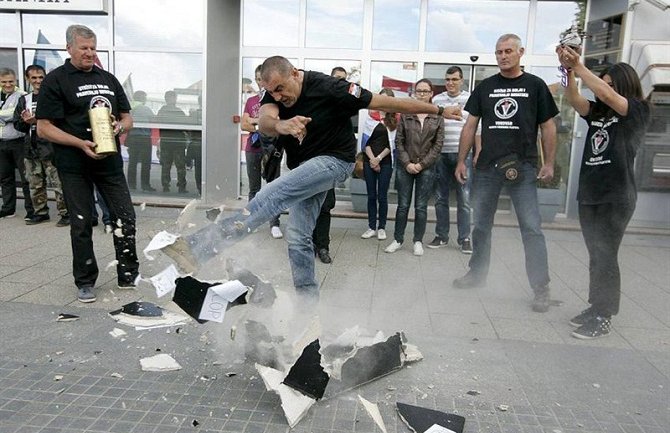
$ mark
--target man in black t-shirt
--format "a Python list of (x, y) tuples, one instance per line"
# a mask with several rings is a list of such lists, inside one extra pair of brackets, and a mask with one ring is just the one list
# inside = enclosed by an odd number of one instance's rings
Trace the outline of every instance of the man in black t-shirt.
[[(559, 114), (548, 87), (540, 78), (525, 72), (521, 69), (520, 60), (524, 52), (519, 36), (506, 34), (498, 39), (495, 53), (500, 73), (486, 79), (475, 88), (465, 107), (470, 114), (462, 131), (459, 144), (459, 160), (455, 174), (460, 183), (466, 182), (466, 171), (465, 160), (473, 145), (478, 122), (482, 121), (481, 129), (482, 147), (475, 164), (473, 187), (474, 230), (472, 235), (473, 251), (467, 275), (453, 281), (454, 287), (469, 288), (485, 285), (488, 274), (491, 250), (491, 233), (499, 196), (503, 185), (507, 185), (518, 219), (525, 251), (527, 277), (534, 292), (533, 311), (546, 312), (549, 307), (549, 281), (546, 244), (542, 231), (536, 191), (536, 179), (550, 180), (553, 176), (556, 136), (556, 128), (553, 117)], [(538, 156), (537, 146), (538, 126), (541, 131), (543, 158), (541, 169), (536, 171)]]
[(259, 114), (259, 131), (266, 135), (279, 137), (276, 144), (285, 148), (288, 166), (291, 171), (263, 187), (242, 211), (232, 217), (221, 219), (190, 236), (178, 238), (175, 243), (163, 249), (186, 272), (196, 271), (199, 265), (286, 209), (290, 209), (287, 238), (294, 285), (298, 293), (312, 300), (318, 299), (318, 286), (314, 270), (314, 257), (311, 235), (327, 191), (346, 179), (353, 170), (356, 148), (356, 142), (350, 117), (362, 108), (403, 113), (429, 113), (459, 117), (460, 109), (452, 108), (444, 109), (412, 99), (373, 94), (358, 85), (317, 72), (298, 70), (284, 57), (276, 56), (266, 59), (262, 66), (262, 82), (266, 91)]
[[(70, 216), (70, 231), (73, 255), (73, 272), (75, 283), (78, 288), (78, 299), (82, 302), (92, 302), (97, 300), (93, 291), (98, 275), (98, 268), (94, 253), (92, 237), (92, 222), (94, 185), (98, 190), (109, 208), (114, 228), (113, 236), (116, 255), (118, 287), (122, 289), (134, 288), (139, 273), (135, 241), (135, 215), (123, 169), (118, 136), (131, 128), (133, 124), (129, 102), (119, 81), (111, 74), (96, 66), (96, 34), (83, 25), (70, 25), (66, 32), (66, 46), (71, 58), (48, 74), (42, 84), (37, 107), (37, 132), (40, 137), (54, 143), (55, 162), (62, 181), (63, 191)], [(113, 123), (117, 152), (108, 156), (98, 155), (93, 141), (88, 113), (91, 108), (102, 105), (108, 107), (114, 119)]]

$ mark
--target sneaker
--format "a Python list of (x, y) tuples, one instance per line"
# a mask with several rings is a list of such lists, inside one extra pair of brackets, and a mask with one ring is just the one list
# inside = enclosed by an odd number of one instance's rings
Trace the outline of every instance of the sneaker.
[(70, 220), (69, 216), (62, 216), (56, 224), (57, 227), (62, 227), (69, 226), (70, 224)]
[(271, 229), (271, 234), (274, 239), (279, 239), (283, 238), (283, 234), (279, 226), (273, 226)]
[(377, 232), (375, 230), (368, 228), (361, 236), (362, 239), (369, 239), (375, 236)]
[(112, 224), (104, 224), (104, 231), (106, 234), (110, 234), (114, 232), (114, 228)]
[(377, 232), (377, 239), (380, 240), (385, 240), (387, 239), (387, 235), (385, 229), (379, 229)]
[(94, 293), (93, 292), (93, 287), (89, 286), (83, 286), (79, 288), (78, 289), (78, 300), (83, 303), (89, 303), (94, 302), (96, 301), (96, 297)]
[(461, 252), (464, 254), (472, 254), (473, 252), (471, 240), (468, 237), (461, 242)]
[(32, 220), (35, 216), (36, 215), (32, 212), (25, 214), (24, 221), (26, 221), (27, 222)]
[(323, 249), (319, 249), (317, 254), (319, 258), (322, 263), (328, 264), (332, 263), (332, 259), (330, 255), (329, 254), (329, 250), (325, 248), (321, 248)]
[(418, 241), (415, 241), (413, 245), (413, 254), (416, 256), (422, 256), (424, 253), (423, 245), (422, 242)]
[(26, 225), (34, 225), (42, 223), (50, 220), (50, 218), (48, 214), (43, 214), (45, 215), (35, 215), (30, 219), (26, 221)]
[(533, 301), (531, 307), (533, 312), (544, 313), (549, 310), (550, 302), (550, 292), (549, 288), (545, 286), (541, 288), (536, 289)]
[(392, 243), (385, 248), (385, 252), (388, 253), (393, 253), (400, 249), (402, 247), (402, 243), (399, 242), (395, 240)]
[(130, 278), (126, 280), (125, 278), (119, 279), (117, 281), (117, 285), (118, 289), (123, 290), (132, 290), (136, 288), (136, 283), (134, 282), (138, 279), (136, 275), (135, 278)]
[(454, 288), (462, 288), (464, 289), (485, 287), (486, 283), (486, 278), (479, 276), (470, 269), (463, 277), (455, 279), (452, 284)]
[(611, 326), (610, 318), (598, 315), (597, 314), (571, 333), (572, 336), (579, 339), (593, 339), (607, 336), (610, 334)]
[(576, 316), (569, 320), (569, 324), (574, 327), (580, 327), (593, 318), (597, 316), (597, 314), (594, 310), (593, 307), (589, 307)]
[(436, 236), (431, 242), (427, 244), (427, 248), (435, 249), (446, 246), (448, 243), (448, 239), (445, 240), (438, 236)]
[(171, 259), (175, 261), (180, 270), (185, 273), (194, 273), (199, 268), (199, 264), (192, 252), (187, 242), (182, 237), (178, 237), (175, 242), (162, 248), (161, 251), (168, 255)]
[(15, 213), (14, 212), (10, 213), (8, 211), (4, 211), (0, 210), (0, 219), (5, 218), (10, 218), (15, 217)]

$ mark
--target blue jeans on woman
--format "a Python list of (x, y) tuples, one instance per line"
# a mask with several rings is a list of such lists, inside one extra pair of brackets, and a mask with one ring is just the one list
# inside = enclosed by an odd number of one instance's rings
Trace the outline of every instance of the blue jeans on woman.
[(185, 238), (191, 247), (191, 251), (201, 264), (207, 261), (227, 247), (238, 241), (266, 222), (271, 220), (284, 210), (289, 209), (289, 218), (286, 236), (294, 285), (298, 294), (318, 298), (319, 288), (315, 275), (314, 254), (312, 243), (312, 233), (323, 202), (327, 192), (340, 182), (344, 182), (353, 169), (353, 163), (347, 162), (332, 156), (317, 156), (306, 161), (286, 174), (281, 176), (263, 187), (247, 205), (245, 209), (230, 217), (221, 219), (214, 223)]
[(380, 171), (376, 172), (370, 167), (369, 163), (364, 163), (364, 176), (366, 184), (368, 198), (367, 207), (369, 228), (373, 230), (381, 229), (385, 229), (386, 225), (388, 210), (388, 192), (392, 175), (392, 164), (380, 164)]
[(416, 190), (415, 205), (415, 216), (413, 242), (422, 242), (425, 233), (427, 220), (427, 206), (434, 189), (435, 172), (433, 167), (426, 168), (417, 174), (412, 174), (408, 173), (402, 164), (397, 164), (396, 175), (396, 185), (398, 196), (398, 203), (396, 213), (396, 219), (394, 231), (394, 239), (399, 243), (403, 243), (408, 218), (409, 208), (412, 198), (413, 190)]
[[(532, 163), (522, 162), (519, 172), (522, 179), (516, 184), (507, 185), (509, 193), (517, 215), (525, 254), (525, 264), (527, 276), (530, 284), (534, 291), (543, 290), (549, 282), (547, 254), (545, 239), (541, 227), (541, 220), (538, 205), (536, 183), (536, 168)], [(485, 280), (489, 270), (491, 250), (491, 233), (500, 193), (504, 184), (503, 176), (494, 167), (482, 169), (475, 169), (472, 192), (474, 216), (474, 227), (472, 235), (473, 253), (469, 263), (470, 270), (478, 277)]]

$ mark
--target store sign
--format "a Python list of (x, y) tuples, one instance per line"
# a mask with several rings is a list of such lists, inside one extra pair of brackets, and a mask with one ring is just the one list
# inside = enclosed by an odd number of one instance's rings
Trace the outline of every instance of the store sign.
[(37, 12), (58, 13), (91, 13), (108, 14), (108, 0), (0, 0), (0, 11), (7, 10), (25, 10)]

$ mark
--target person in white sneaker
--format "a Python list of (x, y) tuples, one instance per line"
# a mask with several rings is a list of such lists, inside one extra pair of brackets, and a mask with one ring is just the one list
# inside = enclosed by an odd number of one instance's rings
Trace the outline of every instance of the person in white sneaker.
[[(426, 230), (428, 201), (434, 190), (435, 173), (434, 168), (442, 148), (444, 137), (444, 123), (441, 114), (445, 107), (440, 107), (440, 114), (405, 114), (401, 115), (396, 134), (395, 142), (397, 149), (396, 185), (398, 196), (398, 201), (394, 231), (394, 240), (385, 250), (388, 254), (399, 250), (403, 242), (413, 190), (416, 189), (415, 206), (415, 216), (413, 240), (415, 255), (423, 255), (422, 240)], [(431, 81), (425, 78), (418, 81), (414, 87), (414, 98), (420, 101), (430, 103), (433, 93), (433, 87)]]
[[(368, 200), (367, 204), (368, 222), (368, 229), (361, 237), (366, 240), (377, 235), (378, 240), (386, 239), (385, 229), (388, 210), (388, 192), (392, 175), (391, 141), (395, 136), (395, 131), (397, 127), (398, 119), (395, 113), (378, 112), (382, 119), (376, 126), (365, 144), (364, 159), (364, 176), (366, 184)], [(392, 89), (383, 89), (378, 93), (394, 97)]]

